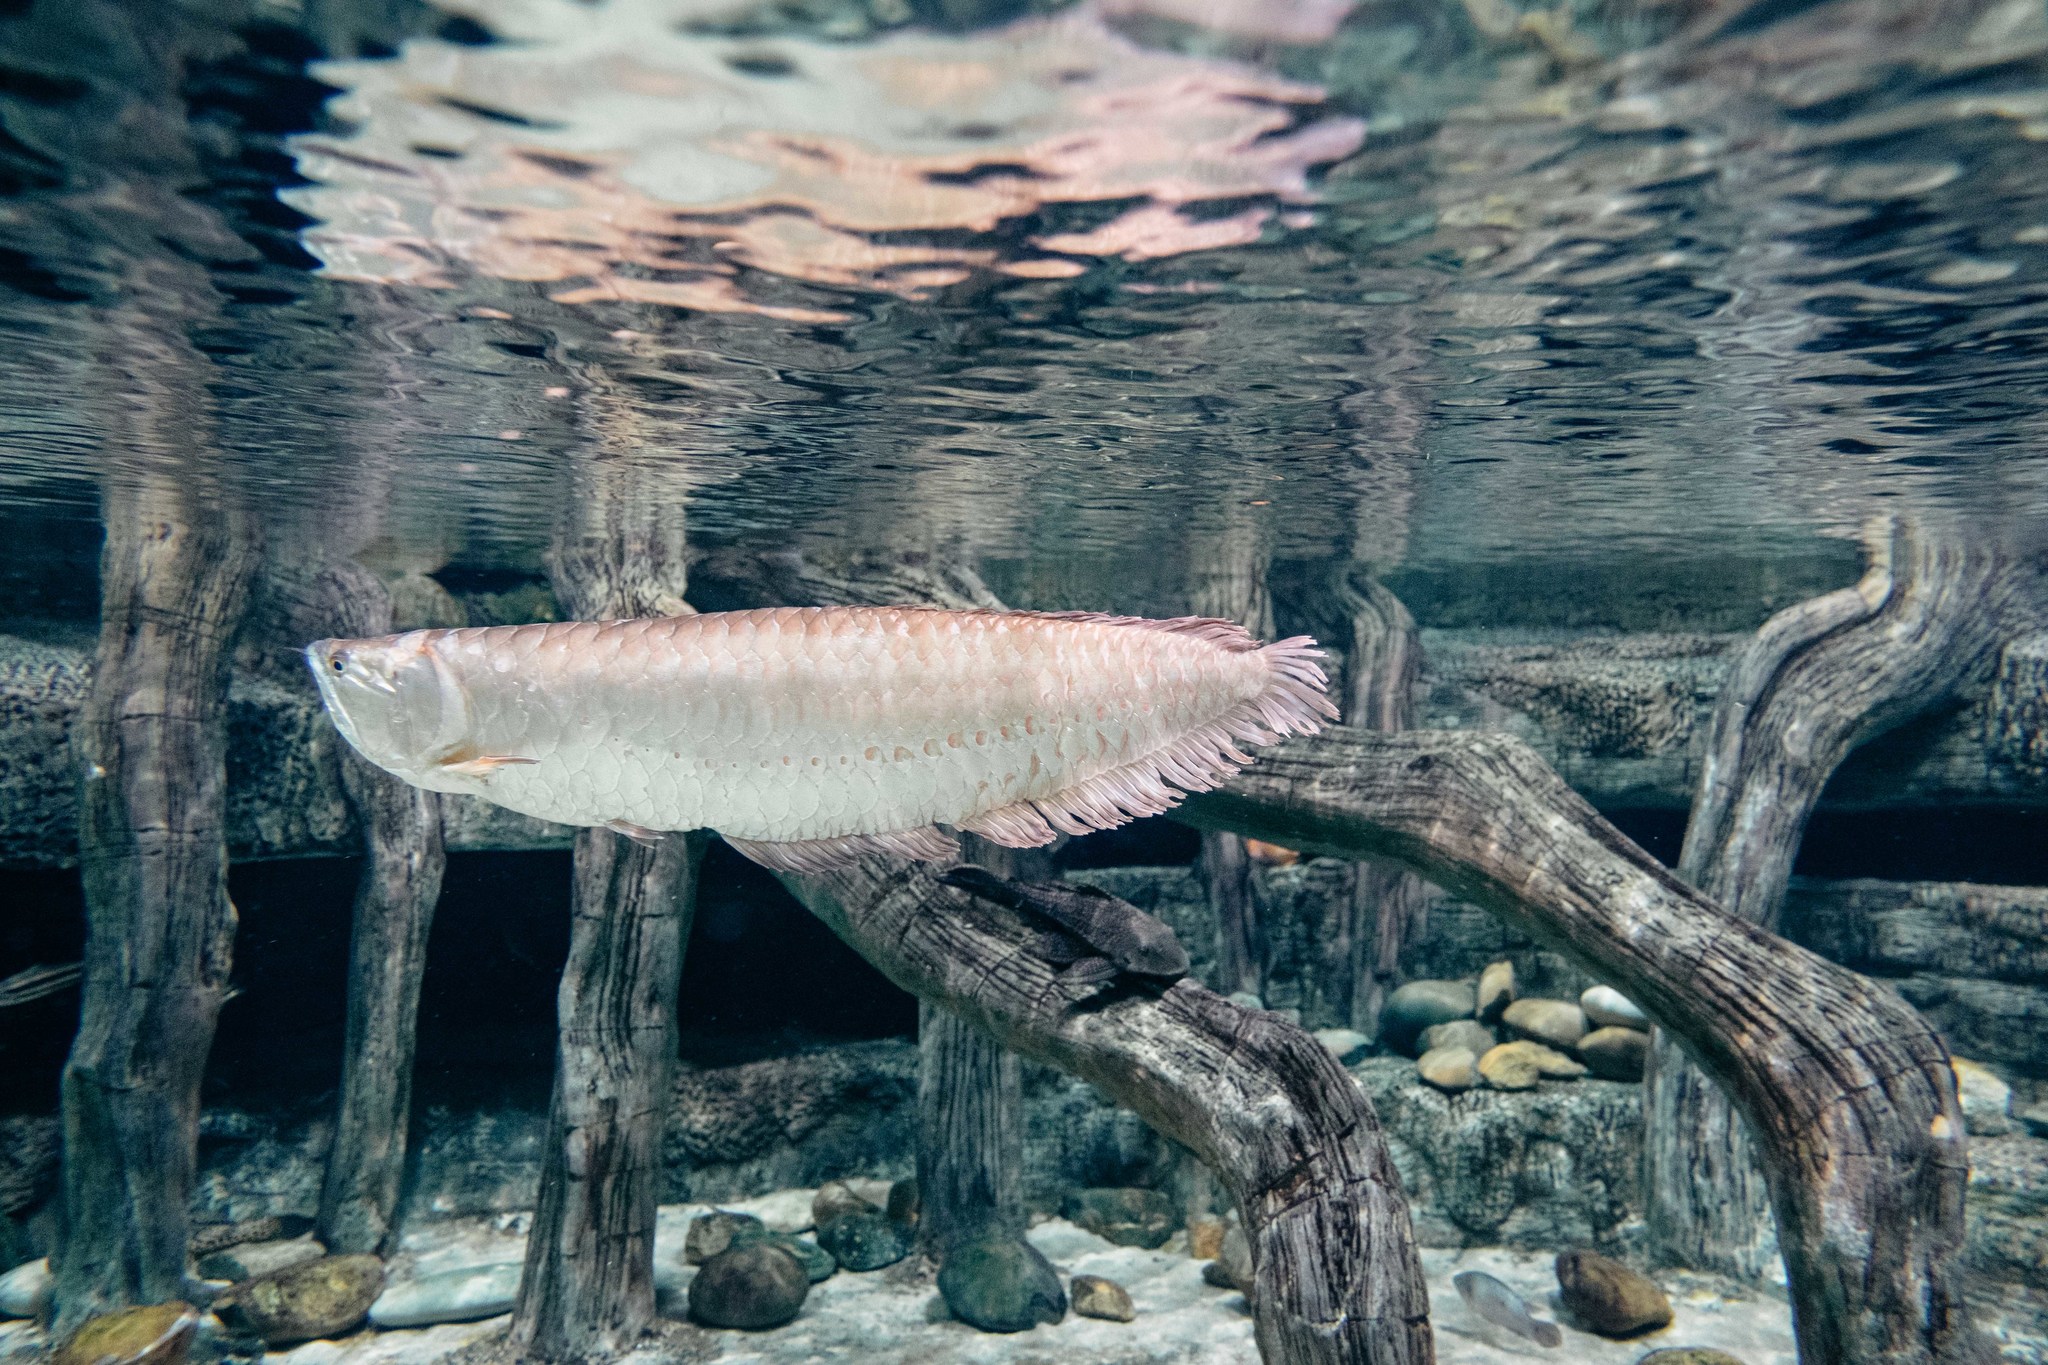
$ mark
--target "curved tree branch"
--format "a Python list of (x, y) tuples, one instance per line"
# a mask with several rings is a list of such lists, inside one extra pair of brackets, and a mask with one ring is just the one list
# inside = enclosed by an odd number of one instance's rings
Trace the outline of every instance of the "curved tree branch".
[(1191, 799), (1188, 820), (1350, 858), (1395, 857), (1571, 957), (1642, 1004), (1735, 1099), (1759, 1136), (1790, 1277), (1796, 1330), (1803, 1360), (1895, 1365), (1982, 1360), (1986, 1347), (1968, 1323), (1961, 1255), (1967, 1154), (1948, 1056), (1932, 1027), (1895, 994), (1730, 914), (1673, 876), (1606, 822), (1524, 744), (1504, 736), (1448, 732), (1375, 734), (1339, 729), (1274, 750), (1220, 791)]
[(1427, 1365), (1434, 1357), (1421, 1270), (1403, 1196), (1369, 1103), (1332, 1055), (1305, 1032), (1266, 1012), (1241, 1008), (1184, 979), (1165, 989), (1130, 986), (1104, 1002), (1072, 1003), (1054, 977), (1057, 969), (1030, 951), (1037, 933), (1014, 914), (943, 884), (925, 867), (872, 858), (833, 873), (783, 879), (827, 925), (898, 985), (970, 1021), (1016, 1051), (1084, 1078), (1202, 1159), (1226, 1181), (1244, 1218), (1256, 1269), (1252, 1299), (1258, 1342), (1267, 1365)]

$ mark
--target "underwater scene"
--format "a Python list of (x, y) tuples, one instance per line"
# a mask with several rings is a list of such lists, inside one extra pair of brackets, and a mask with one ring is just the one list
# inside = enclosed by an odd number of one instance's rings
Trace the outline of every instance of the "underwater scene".
[(0, 0), (0, 1365), (1047, 1365), (2048, 1365), (2048, 3), (1996, 0)]

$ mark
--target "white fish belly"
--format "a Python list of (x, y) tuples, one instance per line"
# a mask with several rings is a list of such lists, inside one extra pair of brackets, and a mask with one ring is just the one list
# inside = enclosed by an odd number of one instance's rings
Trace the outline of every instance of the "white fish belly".
[(533, 760), (445, 784), (538, 817), (582, 826), (617, 821), (659, 830), (709, 827), (740, 838), (777, 842), (884, 833), (963, 819), (1029, 798), (1041, 798), (1149, 754), (1260, 695), (1272, 672), (1256, 651), (1233, 652), (1195, 635), (1025, 614), (838, 608), (769, 610), (611, 623), (573, 623), (436, 632), (432, 642), (467, 695), (471, 754)]

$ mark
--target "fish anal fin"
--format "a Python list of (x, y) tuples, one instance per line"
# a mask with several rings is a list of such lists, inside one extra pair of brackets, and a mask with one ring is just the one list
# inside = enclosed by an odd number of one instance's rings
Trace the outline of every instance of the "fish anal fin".
[(920, 861), (947, 861), (960, 855), (957, 841), (931, 825), (908, 830), (791, 841), (758, 841), (722, 834), (725, 841), (744, 857), (774, 871), (796, 873), (822, 872), (845, 866), (869, 854), (884, 854)]
[(1057, 837), (1057, 833), (1031, 800), (1027, 799), (992, 809), (959, 822), (958, 827), (1003, 847), (1020, 848), (1039, 847), (1051, 842)]
[(524, 757), (498, 755), (463, 757), (452, 755), (441, 760), (438, 766), (442, 772), (460, 776), (482, 778), (490, 776), (505, 766), (538, 764), (539, 759)]
[(664, 832), (656, 830), (621, 819), (616, 819), (603, 822), (603, 827), (640, 845), (650, 847), (658, 845), (664, 837)]

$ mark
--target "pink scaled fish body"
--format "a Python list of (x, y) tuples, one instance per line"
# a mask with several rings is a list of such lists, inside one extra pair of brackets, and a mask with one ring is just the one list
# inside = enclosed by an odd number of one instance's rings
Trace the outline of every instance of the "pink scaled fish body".
[(542, 819), (638, 834), (710, 827), (753, 859), (780, 870), (818, 870), (871, 850), (939, 860), (958, 851), (944, 824), (1020, 848), (1154, 814), (1221, 782), (1252, 760), (1239, 746), (1315, 731), (1335, 716), (1313, 641), (1304, 637), (1261, 646), (1236, 624), (1195, 618), (1161, 621), (1083, 614), (840, 607), (786, 608), (636, 620), (417, 631), (373, 640), (321, 640), (306, 654), (339, 731), (370, 761), (422, 788), (472, 794)]

